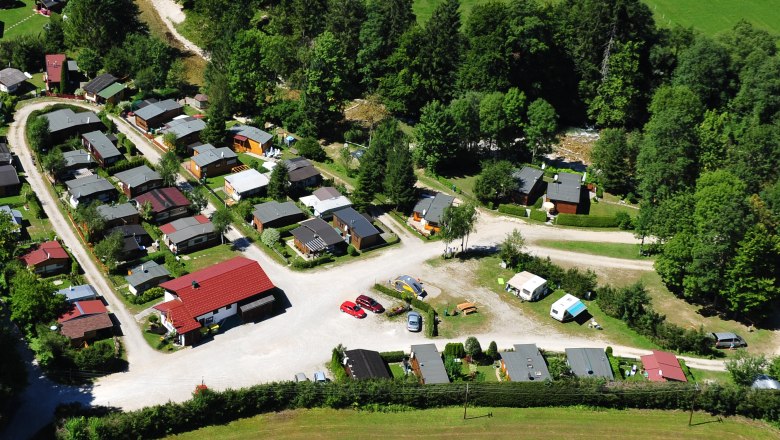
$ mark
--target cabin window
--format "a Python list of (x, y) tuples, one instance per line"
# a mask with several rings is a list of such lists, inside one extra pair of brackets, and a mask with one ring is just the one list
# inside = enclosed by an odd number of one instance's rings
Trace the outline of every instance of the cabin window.
[(552, 313), (554, 314), (558, 314), (557, 310), (554, 310), (553, 308)]

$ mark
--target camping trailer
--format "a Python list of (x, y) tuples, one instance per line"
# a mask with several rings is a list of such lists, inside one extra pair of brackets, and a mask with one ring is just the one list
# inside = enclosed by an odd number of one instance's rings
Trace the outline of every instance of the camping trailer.
[(514, 294), (525, 301), (535, 301), (544, 297), (547, 291), (546, 280), (536, 275), (526, 271), (523, 271), (513, 276), (506, 284), (506, 291)]
[(565, 322), (575, 318), (587, 309), (585, 305), (576, 297), (570, 294), (566, 294), (560, 299), (552, 304), (550, 314), (551, 317), (561, 322)]

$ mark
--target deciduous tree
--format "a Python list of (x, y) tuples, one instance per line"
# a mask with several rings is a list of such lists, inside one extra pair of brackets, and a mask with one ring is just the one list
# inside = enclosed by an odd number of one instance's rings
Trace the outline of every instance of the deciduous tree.
[(94, 252), (98, 259), (104, 263), (109, 270), (114, 270), (123, 256), (122, 252), (124, 245), (124, 235), (119, 231), (115, 231), (96, 244), (94, 248)]
[(514, 191), (518, 188), (518, 181), (513, 177), (514, 167), (510, 161), (489, 161), (482, 164), (482, 171), (474, 183), (474, 194), (482, 203), (497, 203), (506, 199)]

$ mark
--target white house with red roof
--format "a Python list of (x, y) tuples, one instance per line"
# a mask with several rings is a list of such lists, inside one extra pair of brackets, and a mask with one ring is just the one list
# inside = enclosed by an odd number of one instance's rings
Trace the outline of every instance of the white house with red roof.
[(641, 356), (641, 360), (647, 375), (648, 380), (659, 382), (672, 381), (687, 382), (687, 379), (682, 369), (679, 361), (674, 354), (657, 350), (653, 350), (653, 354), (649, 355)]
[(70, 258), (68, 254), (58, 241), (48, 241), (39, 245), (38, 248), (20, 257), (21, 261), (36, 273), (41, 274), (49, 274), (59, 272), (67, 269)]
[(153, 307), (159, 311), (163, 325), (172, 333), (176, 335), (176, 342), (181, 345), (191, 345), (200, 338), (202, 327), (218, 323), (231, 316), (238, 315), (245, 321), (254, 319), (272, 310), (275, 299), (273, 295), (275, 287), (262, 268), (256, 261), (243, 257), (238, 257), (158, 285), (164, 289), (166, 302)]

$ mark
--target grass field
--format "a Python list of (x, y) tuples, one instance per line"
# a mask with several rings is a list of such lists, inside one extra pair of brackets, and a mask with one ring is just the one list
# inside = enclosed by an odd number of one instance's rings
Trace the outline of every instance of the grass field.
[(780, 34), (780, 9), (776, 0), (644, 0), (653, 12), (658, 26), (669, 27), (676, 25), (691, 26), (707, 35), (715, 35), (731, 29), (740, 19), (744, 19), (756, 26), (776, 34)]
[(16, 7), (5, 9), (0, 9), (0, 21), (2, 21), (0, 37), (0, 40), (7, 39), (12, 39), (19, 36), (29, 34), (35, 35), (43, 31), (43, 25), (50, 19), (39, 14), (34, 14), (33, 11), (35, 4), (35, 0), (15, 0)]
[(191, 253), (186, 255), (187, 258), (181, 258), (188, 272), (192, 273), (196, 271), (241, 255), (239, 253), (231, 249), (231, 244), (224, 244)]
[(583, 253), (624, 259), (641, 260), (649, 259), (649, 257), (644, 257), (639, 254), (639, 244), (609, 243), (578, 241), (540, 240), (535, 242), (537, 245), (550, 248)]
[(362, 412), (350, 410), (317, 409), (288, 411), (266, 414), (236, 421), (227, 425), (210, 427), (171, 437), (178, 439), (218, 438), (223, 439), (285, 438), (308, 439), (408, 438), (447, 439), (453, 438), (526, 439), (584, 438), (593, 439), (704, 439), (719, 438), (760, 440), (777, 438), (779, 431), (765, 423), (737, 417), (725, 418), (721, 421), (705, 413), (694, 413), (693, 426), (688, 426), (689, 413), (680, 411), (620, 410), (581, 408), (536, 408), (522, 409), (500, 408), (469, 408), (468, 419), (463, 420), (463, 408), (456, 407), (395, 413)]

